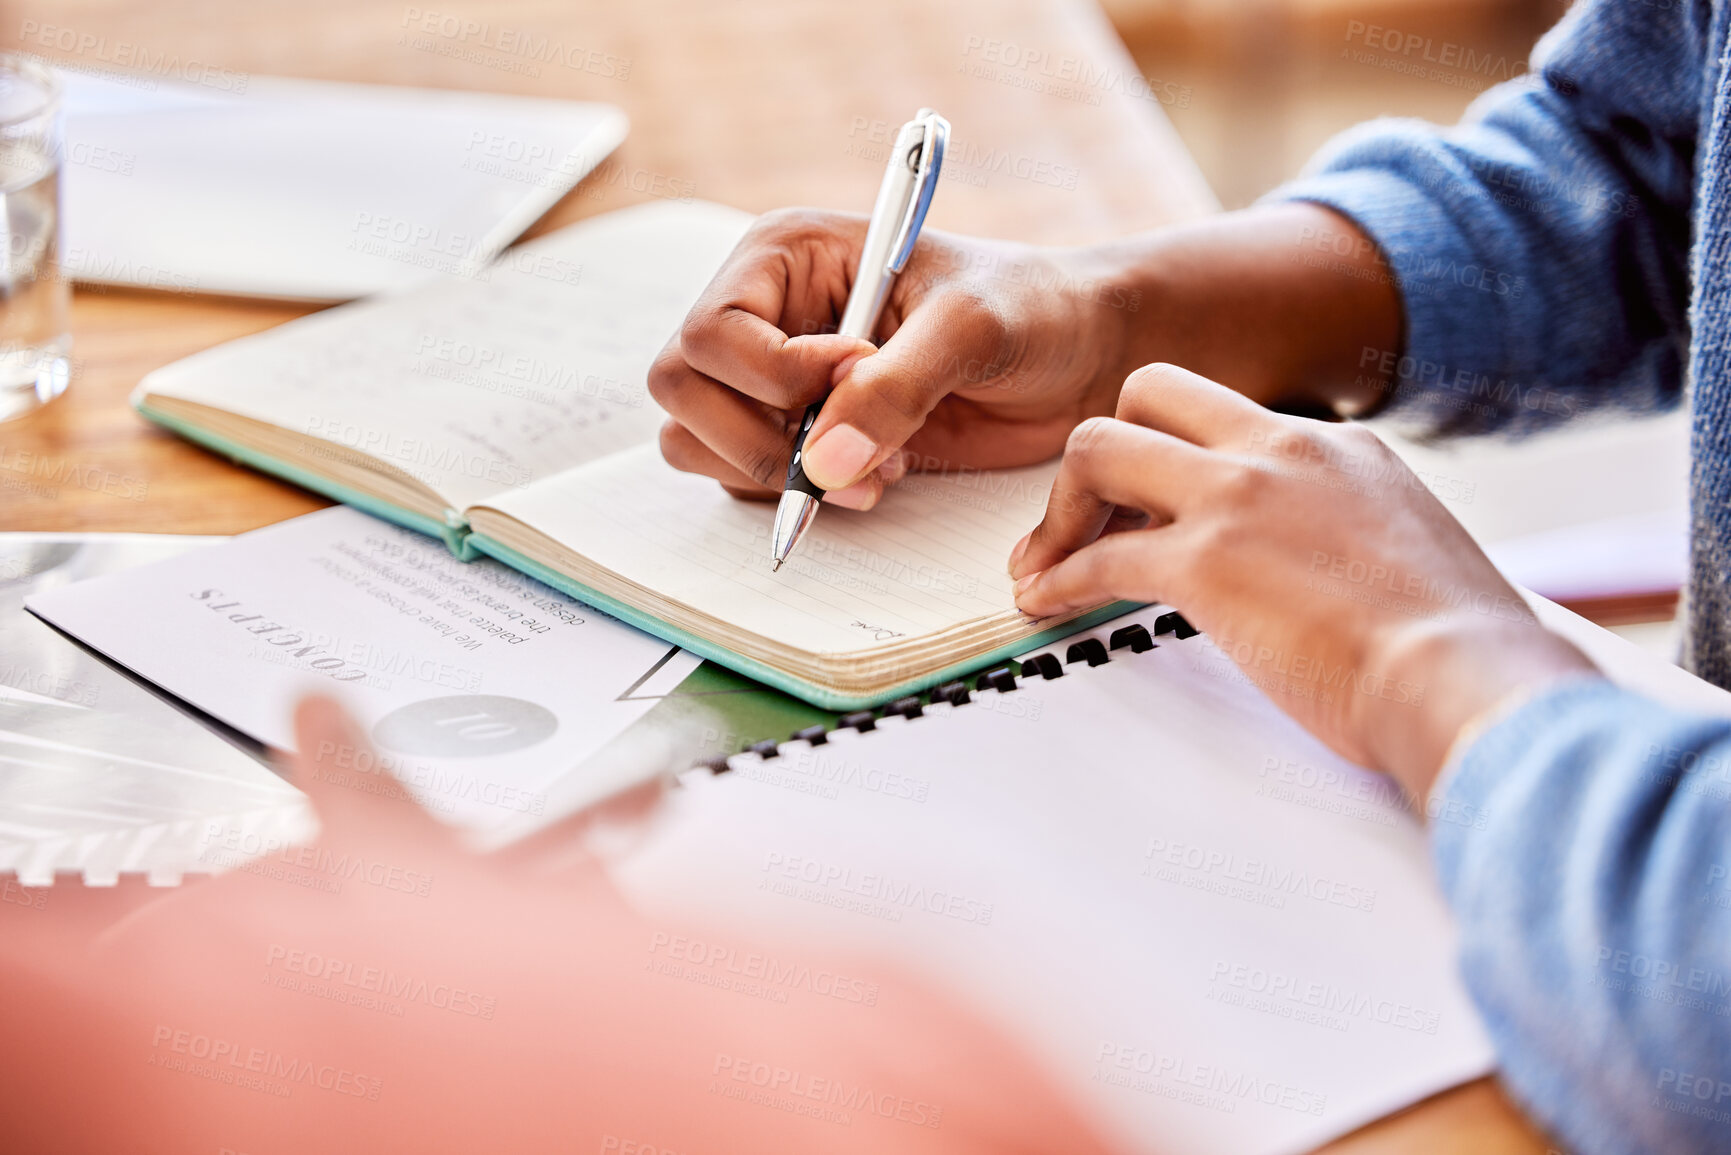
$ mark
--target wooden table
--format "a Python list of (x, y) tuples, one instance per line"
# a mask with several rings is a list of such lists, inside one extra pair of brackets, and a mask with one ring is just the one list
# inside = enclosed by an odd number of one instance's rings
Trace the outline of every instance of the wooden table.
[[(1211, 212), (1218, 206), (1162, 112), (1159, 92), (1136, 88), (1132, 62), (1089, 0), (880, 0), (868, 6), (824, 0), (504, 0), (427, 0), (419, 6), (373, 0), (174, 0), (129, 5), (112, 0), (23, 0), (10, 6), (0, 44), (99, 71), (127, 59), (164, 79), (198, 68), (603, 100), (626, 108), (632, 135), (611, 161), (551, 211), (534, 233), (671, 190), (759, 211), (792, 203), (856, 209), (869, 203), (882, 170), (871, 144), (923, 104), (940, 108), (955, 124), (949, 180), (932, 216), (937, 227), (1048, 242), (1082, 242)], [(146, 372), (213, 344), (279, 324), (305, 309), (221, 298), (80, 289), (74, 299), (75, 378), (67, 396), (28, 418), (0, 426), (0, 529), (235, 533), (312, 510), (324, 501), (213, 456), (152, 427), (126, 409), (126, 394)], [(1435, 1097), (1331, 1144), (1330, 1152), (1541, 1152), (1546, 1148), (1492, 1081), (1483, 1080)], [(1071, 75), (1082, 61), (1110, 79), (1040, 90), (1046, 74)], [(1045, 180), (995, 170), (991, 158), (1006, 152)]]

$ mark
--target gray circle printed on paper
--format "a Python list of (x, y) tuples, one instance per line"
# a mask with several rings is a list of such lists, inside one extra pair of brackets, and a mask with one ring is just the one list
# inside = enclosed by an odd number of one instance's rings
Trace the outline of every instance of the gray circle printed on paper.
[(558, 727), (557, 717), (545, 707), (519, 698), (491, 695), (457, 695), (421, 700), (390, 712), (374, 726), (372, 736), (379, 745), (401, 753), (450, 758), (500, 755), (532, 747), (553, 735)]

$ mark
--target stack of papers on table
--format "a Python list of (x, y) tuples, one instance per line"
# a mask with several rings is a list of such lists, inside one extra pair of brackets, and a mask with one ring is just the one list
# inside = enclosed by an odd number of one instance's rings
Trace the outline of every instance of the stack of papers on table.
[(624, 140), (628, 120), (611, 105), (481, 93), (388, 87), (230, 74), (226, 83), (198, 86), (116, 73), (89, 74), (62, 70), (66, 104), (63, 268), (74, 280), (187, 293), (218, 293), (325, 302), (354, 298), (445, 277), (472, 277)]

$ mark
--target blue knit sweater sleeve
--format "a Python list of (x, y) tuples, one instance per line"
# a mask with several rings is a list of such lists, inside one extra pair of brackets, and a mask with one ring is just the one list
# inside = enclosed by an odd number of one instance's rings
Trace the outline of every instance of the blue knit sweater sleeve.
[[(1679, 399), (1687, 347), (1688, 255), (1694, 160), (1702, 100), (1711, 92), (1707, 0), (1579, 0), (1533, 51), (1530, 73), (1486, 91), (1452, 130), (1400, 119), (1370, 122), (1330, 142), (1307, 175), (1269, 195), (1271, 199), (1316, 201), (1354, 220), (1384, 252), (1404, 303), (1404, 342), (1401, 350), (1364, 349), (1359, 363), (1367, 376), (1393, 375), (1385, 410), (1405, 431), (1425, 438), (1487, 431), (1522, 434), (1607, 403), (1639, 412), (1670, 407)], [(1427, 56), (1467, 68), (1459, 50), (1373, 27), (1353, 34), (1346, 51), (1370, 65), (1410, 65)], [(1304, 241), (1293, 258), (1319, 268), (1346, 267), (1330, 243), (1319, 236)]]
[(1433, 842), (1441, 883), (1460, 924), (1463, 975), (1497, 1047), (1504, 1080), (1526, 1109), (1577, 1155), (1731, 1151), (1731, 720), (1677, 712), (1593, 677), (1552, 686), (1474, 741), (1432, 798)]

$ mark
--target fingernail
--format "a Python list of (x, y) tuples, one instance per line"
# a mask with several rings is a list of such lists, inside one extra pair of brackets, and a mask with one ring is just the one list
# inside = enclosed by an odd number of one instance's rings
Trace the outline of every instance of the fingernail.
[(1031, 537), (1031, 532), (1022, 537), (1014, 546), (1009, 556), (1008, 563), (1009, 573), (1014, 574), (1017, 565), (1027, 550)]
[(842, 489), (826, 491), (823, 500), (844, 508), (863, 511), (871, 508), (876, 504), (878, 493), (868, 482), (863, 481)]
[(1044, 571), (1040, 571), (1026, 576), (1015, 582), (1013, 592), (1018, 601), (1034, 584)]
[(879, 453), (876, 444), (860, 430), (848, 424), (840, 424), (825, 432), (814, 442), (805, 446), (803, 463), (807, 478), (825, 490), (842, 490), (858, 480)]

